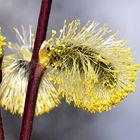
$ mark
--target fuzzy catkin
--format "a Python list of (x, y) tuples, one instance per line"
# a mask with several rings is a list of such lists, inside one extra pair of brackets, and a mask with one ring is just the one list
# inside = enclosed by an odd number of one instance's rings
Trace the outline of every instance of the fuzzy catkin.
[(40, 53), (40, 63), (47, 67), (52, 67), (53, 69), (50, 73), (50, 80), (59, 85), (59, 90), (63, 92), (63, 97), (65, 97), (67, 103), (75, 102), (74, 103), (75, 106), (84, 110), (92, 112), (98, 112), (107, 111), (121, 102), (127, 96), (129, 92), (135, 92), (135, 82), (137, 79), (136, 75), (138, 69), (138, 65), (134, 64), (134, 60), (131, 54), (131, 49), (126, 47), (126, 40), (117, 40), (117, 34), (110, 35), (111, 31), (106, 25), (102, 26), (95, 22), (90, 21), (82, 27), (80, 27), (80, 20), (74, 20), (68, 24), (64, 20), (64, 27), (60, 30), (60, 34), (57, 38), (57, 34), (55, 30), (52, 30), (52, 36), (46, 43), (42, 49)]

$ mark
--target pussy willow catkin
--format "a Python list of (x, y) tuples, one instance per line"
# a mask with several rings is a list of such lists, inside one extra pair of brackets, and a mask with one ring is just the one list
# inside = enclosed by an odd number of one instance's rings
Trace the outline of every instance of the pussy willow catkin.
[[(0, 93), (0, 102), (1, 106), (5, 107), (6, 110), (10, 110), (11, 113), (17, 113), (21, 115), (23, 114), (27, 88), (29, 75), (30, 69), (30, 62), (33, 48), (34, 40), (34, 36), (32, 33), (32, 28), (30, 25), (30, 29), (28, 33), (25, 30), (23, 26), (22, 29), (23, 33), (21, 35), (18, 29), (14, 28), (18, 41), (18, 43), (13, 43), (9, 42), (8, 44), (8, 48), (15, 52), (14, 53), (10, 55), (4, 56), (3, 63), (3, 80), (1, 84)], [(49, 111), (53, 108), (57, 106), (60, 102), (59, 92), (57, 90), (51, 83), (48, 79), (48, 74), (47, 70), (46, 70), (42, 78), (41, 83), (39, 89), (39, 91), (35, 113), (37, 116)]]
[(58, 85), (58, 91), (61, 91), (66, 99), (66, 102), (69, 103), (74, 102), (75, 107), (81, 108), (87, 111), (94, 112), (98, 112), (107, 111), (121, 102), (127, 96), (129, 92), (135, 92), (135, 84), (138, 65), (133, 63), (135, 61), (131, 56), (131, 49), (126, 47), (126, 41), (122, 40), (116, 40), (117, 34), (110, 35), (111, 31), (106, 25), (102, 26), (95, 22), (90, 21), (84, 26), (80, 29), (80, 20), (74, 20), (67, 25), (65, 21), (63, 29), (61, 29), (59, 37), (56, 36), (56, 31), (52, 29), (52, 38), (50, 38), (42, 48), (40, 52), (40, 63), (48, 68), (52, 69), (49, 74), (49, 78), (53, 83)]
[[(94, 112), (98, 112), (107, 111), (121, 102), (127, 96), (129, 92), (135, 92), (135, 82), (137, 78), (136, 76), (138, 68), (138, 64), (134, 64), (134, 60), (131, 55), (131, 49), (126, 47), (126, 41), (122, 40), (117, 40), (117, 34), (111, 35), (111, 30), (105, 25), (101, 26), (97, 23), (93, 21), (86, 22), (88, 23), (82, 27), (80, 27), (80, 20), (74, 20), (67, 24), (65, 20), (64, 25), (62, 29), (60, 29), (60, 33), (58, 37), (56, 31), (52, 29), (52, 37), (48, 40), (43, 42), (41, 49), (39, 53), (39, 64), (46, 68), (46, 70), (41, 81), (37, 102), (36, 111), (36, 115), (40, 115), (51, 110), (53, 108), (59, 105), (63, 96), (66, 98), (66, 102), (69, 103), (74, 102), (75, 107), (81, 108), (87, 111)], [(30, 63), (32, 52), (34, 40), (30, 27), (29, 34), (23, 29), (23, 34), (20, 34), (18, 30), (15, 29), (19, 43), (14, 44), (9, 42), (8, 47), (13, 50), (15, 50), (15, 53), (4, 57), (3, 70), (3, 81), (1, 85), (0, 93), (0, 97), (1, 105), (13, 113), (18, 113), (21, 115), (23, 114), (25, 99), (26, 92), (30, 68)]]

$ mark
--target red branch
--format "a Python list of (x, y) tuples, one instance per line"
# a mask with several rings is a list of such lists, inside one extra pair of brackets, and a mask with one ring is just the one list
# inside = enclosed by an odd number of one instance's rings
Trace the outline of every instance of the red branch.
[(28, 85), (27, 90), (26, 100), (25, 105), (23, 117), (21, 131), (20, 136), (20, 140), (30, 140), (31, 136), (35, 111), (37, 97), (39, 85), (45, 69), (41, 66), (38, 63), (39, 56), (39, 52), (41, 45), (45, 39), (46, 38), (46, 34), (49, 18), (51, 6), (52, 0), (42, 0), (42, 2), (38, 24), (36, 36), (33, 53), (31, 63), (31, 68), (30, 72)]
[(49, 17), (51, 8), (52, 0), (42, 0), (41, 10), (40, 11), (40, 15), (39, 17), (37, 30), (35, 42), (33, 53), (32, 57), (32, 61), (36, 62), (37, 64), (38, 60), (38, 56), (40, 55), (38, 55), (42, 42), (45, 40), (46, 36), (47, 29), (48, 25)]
[[(4, 140), (4, 133), (2, 120), (1, 109), (0, 110), (0, 140)], [(1, 69), (3, 57), (1, 55), (0, 60), (0, 84), (2, 81), (2, 69)]]

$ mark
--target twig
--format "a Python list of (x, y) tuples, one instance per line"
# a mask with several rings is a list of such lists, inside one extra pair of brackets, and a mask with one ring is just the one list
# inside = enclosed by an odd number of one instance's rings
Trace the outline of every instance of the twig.
[[(0, 110), (0, 140), (4, 140), (4, 133), (2, 120), (1, 109)], [(0, 58), (0, 84), (2, 81), (2, 69), (1, 69), (3, 57), (2, 55)]]
[(31, 63), (31, 67), (29, 79), (29, 83), (28, 83), (26, 99), (24, 111), (22, 123), (22, 126), (20, 136), (20, 140), (30, 140), (33, 124), (34, 117), (35, 111), (35, 109), (37, 97), (39, 85), (45, 69), (41, 66), (38, 63), (39, 56), (39, 52), (41, 45), (45, 39), (46, 35), (46, 34), (48, 23), (50, 12), (52, 0), (42, 0), (42, 3), (40, 13), (37, 30), (36, 36), (33, 53)]

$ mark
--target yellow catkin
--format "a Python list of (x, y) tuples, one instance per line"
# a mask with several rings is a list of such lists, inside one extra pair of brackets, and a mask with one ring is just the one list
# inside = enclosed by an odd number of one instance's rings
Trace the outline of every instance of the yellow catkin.
[[(27, 32), (22, 26), (23, 34), (16, 28), (14, 28), (17, 38), (20, 42), (13, 43), (9, 42), (7, 45), (10, 50), (11, 50), (16, 53), (13, 53), (9, 55), (4, 56), (2, 67), (3, 67), (3, 80), (1, 84), (0, 93), (0, 105), (11, 112), (13, 114), (18, 114), (22, 116), (23, 114), (27, 88), (29, 75), (30, 71), (30, 61), (31, 59), (34, 42), (34, 36), (32, 33), (32, 27), (30, 24), (29, 32)], [(43, 76), (40, 84), (35, 113), (36, 116), (43, 114), (46, 112), (48, 112), (59, 105), (61, 102), (61, 94), (62, 90), (60, 89), (57, 90), (57, 88), (53, 86), (49, 79), (49, 72), (46, 70)], [(40, 64), (42, 64), (45, 62), (45, 67), (47, 67), (49, 59), (48, 61), (45, 57), (44, 61), (44, 56), (47, 54), (43, 52), (42, 51), (40, 55), (44, 55), (41, 59)], [(5, 44), (4, 42), (5, 38), (0, 33), (0, 48), (2, 48)], [(2, 54), (2, 52), (0, 49), (0, 53)], [(54, 30), (53, 33), (55, 33)]]
[(53, 70), (49, 74), (49, 79), (56, 85), (61, 89), (61, 93), (65, 98), (67, 103), (74, 102), (75, 107), (81, 108), (84, 110), (92, 112), (99, 112), (111, 110), (112, 107), (117, 105), (127, 96), (129, 92), (135, 92), (135, 82), (137, 79), (136, 75), (138, 70), (138, 64), (134, 64), (134, 60), (130, 53), (132, 53), (131, 49), (126, 47), (126, 40), (117, 40), (118, 33), (109, 36), (108, 33), (112, 32), (107, 25), (101, 26), (94, 21), (89, 21), (82, 27), (80, 27), (80, 20), (74, 20), (66, 25), (66, 19), (64, 22), (64, 27), (61, 29), (58, 38), (55, 30), (52, 31), (52, 37), (47, 41), (45, 46), (41, 49), (40, 54), (40, 61), (43, 60), (41, 64)]

